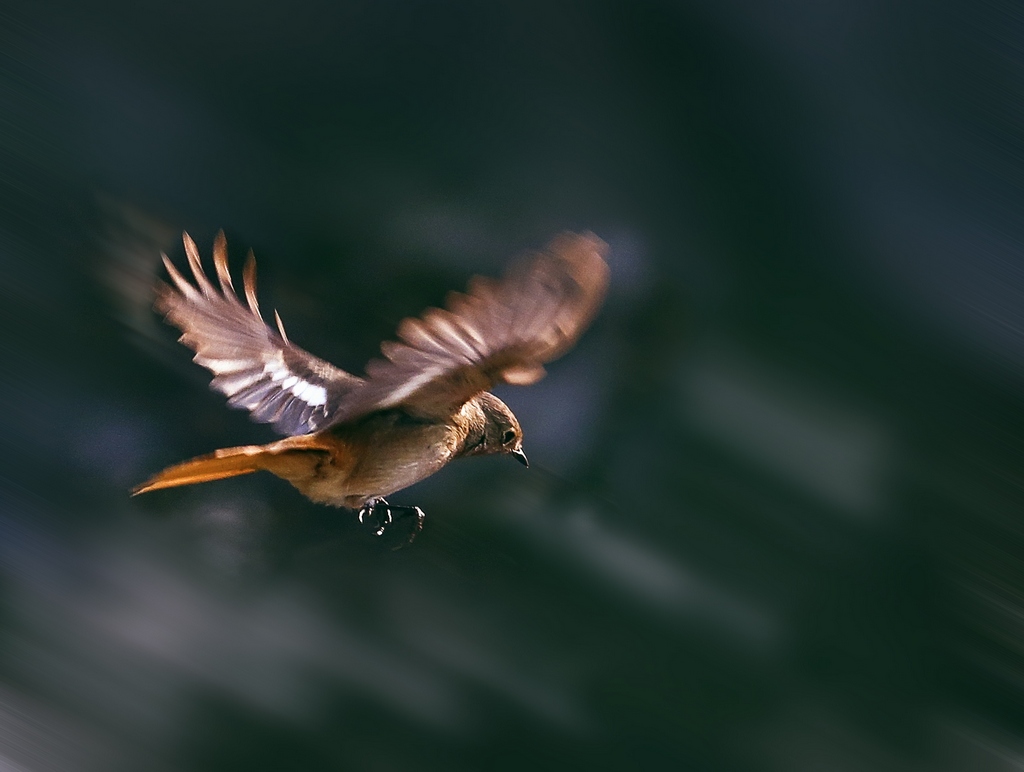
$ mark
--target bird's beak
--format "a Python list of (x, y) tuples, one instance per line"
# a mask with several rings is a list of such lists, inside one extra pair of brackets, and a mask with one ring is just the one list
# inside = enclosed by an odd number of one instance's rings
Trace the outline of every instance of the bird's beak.
[(521, 448), (511, 451), (511, 455), (512, 455), (525, 467), (529, 468), (529, 463), (526, 455)]

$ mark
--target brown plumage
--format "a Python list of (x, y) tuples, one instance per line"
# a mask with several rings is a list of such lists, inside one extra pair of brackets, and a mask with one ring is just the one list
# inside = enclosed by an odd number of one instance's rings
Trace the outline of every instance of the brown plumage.
[(365, 378), (356, 377), (306, 352), (289, 340), (275, 311), (276, 331), (263, 322), (256, 299), (254, 258), (250, 253), (243, 272), (244, 306), (232, 286), (224, 234), (219, 233), (214, 244), (214, 262), (219, 288), (205, 275), (195, 243), (184, 233), (184, 245), (195, 284), (185, 279), (165, 255), (164, 262), (173, 285), (158, 286), (156, 309), (183, 332), (180, 340), (196, 352), (194, 360), (213, 372), (212, 388), (226, 395), (230, 406), (248, 409), (254, 421), (269, 423), (290, 437), (264, 445), (223, 449), (168, 468), (133, 490), (133, 494), (236, 476), (264, 470), (286, 479), (313, 501), (368, 510), (387, 496), (431, 475), (457, 457), (507, 452), (526, 464), (520, 425), (507, 406), (487, 390), (499, 383), (529, 385), (545, 375), (543, 365), (571, 349), (600, 307), (607, 287), (606, 245), (592, 234), (560, 234), (542, 250), (519, 258), (501, 280), (473, 277), (466, 293), (450, 293), (443, 309), (432, 308), (399, 324), (396, 341), (382, 342), (383, 358), (368, 363)]

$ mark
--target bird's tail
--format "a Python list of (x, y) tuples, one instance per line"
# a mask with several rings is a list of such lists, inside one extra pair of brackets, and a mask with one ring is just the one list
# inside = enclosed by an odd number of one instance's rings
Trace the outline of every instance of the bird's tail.
[(289, 438), (266, 445), (254, 445), (225, 448), (169, 467), (132, 490), (132, 496), (161, 489), (189, 485), (243, 475), (263, 470), (269, 471), (290, 481), (301, 478), (326, 454), (327, 448), (318, 446), (311, 436)]

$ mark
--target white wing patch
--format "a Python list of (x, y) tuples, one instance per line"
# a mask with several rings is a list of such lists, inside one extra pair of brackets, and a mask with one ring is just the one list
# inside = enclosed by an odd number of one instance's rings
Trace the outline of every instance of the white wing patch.
[(278, 358), (266, 363), (263, 369), (263, 373), (269, 376), (272, 381), (277, 384), (279, 389), (283, 391), (290, 391), (294, 397), (300, 399), (312, 408), (326, 405), (327, 399), (327, 390), (322, 386), (310, 383), (291, 372), (284, 363), (282, 358)]
[(211, 387), (227, 396), (229, 406), (248, 410), (253, 420), (271, 424), (282, 433), (294, 435), (318, 431), (328, 424), (335, 405), (343, 395), (362, 386), (362, 380), (310, 354), (288, 340), (279, 316), (275, 311), (276, 331), (265, 324), (258, 308), (255, 283), (255, 261), (250, 254), (243, 271), (244, 301), (233, 288), (228, 264), (226, 241), (221, 232), (214, 242), (214, 267), (219, 287), (214, 285), (203, 269), (199, 253), (192, 239), (185, 234), (183, 239), (193, 281), (188, 281), (165, 255), (164, 261), (171, 284), (158, 286), (156, 308), (183, 333), (180, 340), (195, 352), (194, 361), (210, 370), (214, 376)]
[(296, 397), (303, 400), (312, 407), (316, 407), (326, 405), (327, 393), (324, 387), (303, 382), (300, 382), (299, 386), (292, 390)]

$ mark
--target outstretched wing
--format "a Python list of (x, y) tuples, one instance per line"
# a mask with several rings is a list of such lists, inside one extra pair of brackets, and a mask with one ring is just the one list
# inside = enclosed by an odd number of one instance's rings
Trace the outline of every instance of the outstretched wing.
[(332, 422), (346, 421), (376, 410), (398, 407), (418, 417), (439, 419), (450, 415), (471, 397), (501, 382), (528, 386), (544, 376), (543, 364), (560, 356), (573, 346), (599, 309), (607, 289), (609, 270), (604, 258), (608, 246), (592, 234), (560, 234), (542, 250), (519, 258), (501, 280), (474, 276), (466, 293), (449, 293), (444, 309), (429, 308), (420, 318), (407, 318), (398, 326), (397, 335), (401, 342), (382, 343), (383, 358), (368, 363), (366, 384), (343, 397)]
[(220, 287), (215, 287), (204, 272), (195, 243), (186, 232), (183, 239), (195, 284), (186, 280), (164, 254), (163, 260), (174, 286), (162, 284), (157, 289), (156, 309), (183, 332), (179, 340), (195, 351), (194, 361), (210, 370), (214, 376), (210, 387), (226, 395), (230, 406), (248, 410), (255, 421), (272, 424), (281, 433), (292, 435), (313, 432), (330, 422), (337, 407), (344, 397), (362, 384), (362, 380), (312, 355), (288, 341), (279, 316), (274, 312), (278, 327), (277, 333), (264, 323), (257, 304), (255, 285), (255, 261), (250, 251), (243, 276), (247, 307), (242, 304), (234, 290), (228, 267), (225, 235), (220, 231), (214, 242), (214, 263)]

